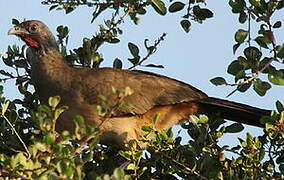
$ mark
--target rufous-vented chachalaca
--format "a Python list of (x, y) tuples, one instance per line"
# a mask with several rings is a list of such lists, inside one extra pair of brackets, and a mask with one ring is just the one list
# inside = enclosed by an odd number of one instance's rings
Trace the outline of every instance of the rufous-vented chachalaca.
[[(269, 111), (242, 104), (207, 96), (206, 94), (192, 86), (183, 82), (164, 76), (148, 72), (135, 70), (121, 70), (110, 68), (75, 68), (68, 65), (59, 51), (54, 37), (46, 25), (39, 21), (35, 20), (29, 20), (21, 23), (10, 29), (8, 33), (20, 37), (30, 48), (28, 57), (31, 63), (31, 77), (37, 93), (42, 103), (47, 103), (49, 96), (61, 96), (61, 104), (66, 105), (70, 108), (60, 116), (57, 122), (56, 127), (56, 131), (71, 130), (75, 127), (72, 120), (75, 115), (82, 115), (85, 119), (86, 124), (96, 127), (101, 131), (101, 143), (119, 147), (132, 140), (138, 139), (142, 132), (141, 127), (145, 125), (151, 125), (157, 129), (167, 129), (178, 123), (180, 123), (187, 119), (191, 114), (208, 114), (213, 113), (223, 118), (250, 125), (261, 127), (260, 119), (262, 115), (269, 115)], [(118, 100), (117, 95), (111, 91), (113, 87), (122, 90), (127, 87), (133, 91), (133, 93), (123, 98), (123, 102), (132, 106), (126, 108), (116, 108), (107, 116), (100, 116), (95, 107), (99, 105), (111, 109)], [(159, 114), (158, 120), (153, 121), (154, 114)], [(106, 101), (102, 101), (100, 96), (104, 96)]]

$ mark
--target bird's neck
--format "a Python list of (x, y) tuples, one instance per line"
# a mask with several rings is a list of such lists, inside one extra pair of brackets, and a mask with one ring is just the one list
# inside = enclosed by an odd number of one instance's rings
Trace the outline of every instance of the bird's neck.
[(32, 48), (28, 51), (30, 63), (31, 61), (32, 70), (40, 70), (52, 76), (52, 72), (55, 71), (66, 71), (70, 69), (69, 65), (65, 62), (63, 57), (61, 53), (59, 52), (57, 48), (51, 48), (43, 50), (40, 50)]
[(54, 96), (60, 94), (56, 94), (48, 93), (54, 91), (51, 89), (56, 89), (60, 92), (68, 88), (72, 74), (72, 68), (65, 62), (63, 57), (59, 51), (55, 48), (50, 48), (44, 51), (37, 50), (37, 49), (32, 48), (26, 53), (31, 63), (31, 75), (34, 85), (36, 89), (39, 93), (44, 93), (39, 96)]

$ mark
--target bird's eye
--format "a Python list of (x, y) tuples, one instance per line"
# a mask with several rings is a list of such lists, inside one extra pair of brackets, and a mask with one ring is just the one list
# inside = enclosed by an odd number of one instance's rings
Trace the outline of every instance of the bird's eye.
[(33, 32), (37, 30), (37, 26), (35, 25), (34, 25), (30, 27), (30, 30)]

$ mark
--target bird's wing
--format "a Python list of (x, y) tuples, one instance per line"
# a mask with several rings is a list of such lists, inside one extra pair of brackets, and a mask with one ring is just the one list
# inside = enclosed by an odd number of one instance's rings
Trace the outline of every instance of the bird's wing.
[[(155, 106), (174, 104), (202, 99), (207, 97), (207, 95), (199, 90), (185, 83), (160, 75), (148, 72), (140, 71), (120, 70), (109, 68), (102, 68), (98, 69), (94, 69), (82, 70), (84, 76), (81, 76), (81, 86), (81, 91), (82, 99), (90, 104), (106, 106), (111, 107), (119, 102), (130, 105), (130, 108), (119, 108), (112, 114), (115, 116), (122, 116), (132, 114), (143, 114)], [(125, 88), (131, 89), (133, 93), (121, 99), (111, 90), (114, 88), (118, 89), (122, 94), (125, 90)], [(104, 97), (107, 99), (104, 101), (99, 97)]]

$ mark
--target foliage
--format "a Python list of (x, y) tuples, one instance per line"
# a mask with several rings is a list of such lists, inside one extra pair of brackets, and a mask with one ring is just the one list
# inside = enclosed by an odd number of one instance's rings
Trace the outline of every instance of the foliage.
[[(23, 98), (10, 101), (3, 96), (3, 87), (0, 86), (0, 101), (1, 105), (0, 128), (0, 179), (105, 179), (175, 179), (179, 178), (192, 179), (284, 179), (284, 174), (284, 131), (284, 108), (280, 101), (276, 102), (277, 111), (273, 111), (270, 117), (264, 117), (262, 120), (265, 125), (263, 135), (255, 137), (248, 133), (245, 139), (239, 139), (239, 144), (234, 147), (221, 146), (219, 142), (222, 137), (230, 133), (236, 133), (243, 130), (243, 126), (236, 123), (229, 125), (224, 125), (224, 120), (215, 117), (199, 116), (190, 116), (189, 121), (181, 125), (189, 137), (173, 136), (172, 130), (164, 131), (158, 131), (148, 126), (142, 127), (145, 134), (140, 141), (148, 144), (148, 148), (144, 151), (137, 149), (137, 145), (134, 141), (126, 150), (118, 150), (99, 144), (99, 134), (94, 127), (85, 126), (83, 117), (79, 116), (74, 117), (76, 128), (74, 132), (65, 132), (57, 133), (54, 128), (57, 119), (68, 107), (58, 105), (61, 97), (50, 97), (48, 105), (40, 104), (36, 94), (33, 90), (30, 74), (30, 63), (25, 54), (29, 50), (24, 46), (20, 48), (14, 45), (8, 47), (7, 52), (2, 57), (3, 63), (12, 70), (0, 70), (2, 76), (1, 81), (5, 82), (10, 79), (15, 79), (18, 90)], [(282, 21), (270, 18), (284, 7), (284, 1), (246, 0), (230, 0), (229, 4), (234, 14), (238, 15), (240, 23), (247, 27), (237, 30), (234, 36), (236, 43), (233, 47), (233, 53), (243, 52), (228, 67), (228, 73), (234, 76), (235, 83), (229, 83), (222, 77), (213, 78), (211, 82), (216, 85), (237, 86), (231, 94), (237, 91), (244, 92), (252, 86), (257, 94), (264, 96), (271, 85), (284, 85), (284, 71), (271, 62), (283, 64), (284, 54), (284, 46), (275, 38), (275, 34), (282, 25)], [(114, 13), (99, 26), (98, 31), (93, 37), (83, 39), (82, 46), (72, 50), (67, 50), (69, 28), (64, 26), (58, 26), (57, 31), (58, 42), (61, 52), (70, 65), (97, 68), (104, 59), (98, 49), (106, 43), (117, 44), (123, 31), (119, 26), (124, 22), (124, 18), (129, 16), (134, 24), (138, 23), (140, 18), (152, 8), (160, 15), (164, 16), (169, 13), (184, 13), (180, 21), (181, 27), (186, 32), (190, 32), (192, 22), (202, 23), (213, 16), (213, 12), (206, 8), (205, 0), (173, 1), (168, 2), (160, 0), (139, 1), (119, 0), (102, 2), (98, 1), (76, 0), (61, 1), (53, 0), (46, 0), (41, 3), (50, 6), (49, 10), (63, 10), (69, 14), (78, 7), (85, 6), (93, 10), (91, 23), (106, 10)], [(164, 68), (160, 65), (146, 63), (166, 36), (166, 32), (151, 44), (147, 38), (144, 42), (144, 46), (147, 51), (146, 55), (141, 54), (140, 47), (131, 42), (127, 43), (130, 55), (128, 61), (132, 64), (129, 69), (136, 68), (140, 66)], [(123, 68), (123, 61), (116, 57), (113, 62), (113, 68)], [(267, 75), (268, 82), (264, 80), (262, 74)], [(184, 144), (182, 139), (191, 139)], [(14, 18), (13, 24), (20, 23)]]
[[(233, 61), (228, 67), (227, 72), (234, 76), (235, 83), (227, 83), (224, 78), (218, 77), (211, 80), (212, 83), (216, 85), (226, 85), (237, 86), (236, 90), (229, 94), (230, 95), (237, 91), (244, 92), (252, 86), (255, 92), (260, 96), (264, 96), (271, 87), (271, 84), (279, 85), (283, 85), (283, 69), (277, 69), (277, 66), (273, 65), (272, 62), (283, 63), (284, 57), (282, 53), (283, 45), (275, 37), (278, 28), (281, 28), (282, 22), (271, 17), (279, 11), (283, 9), (284, 3), (283, 1), (271, 1), (259, 0), (261, 1), (251, 0), (247, 1), (243, 0), (238, 1), (230, 0), (229, 3), (233, 13), (239, 16), (239, 22), (246, 25), (246, 29), (238, 29), (235, 34), (235, 39), (236, 43), (233, 47), (234, 55), (240, 47), (243, 47), (243, 55), (239, 55), (237, 59)], [(268, 82), (258, 77), (262, 74), (267, 75)]]
[[(60, 97), (51, 97), (49, 100), (49, 106), (43, 105), (39, 105), (37, 110), (33, 114), (33, 121), (39, 126), (31, 130), (32, 135), (29, 140), (30, 143), (26, 152), (20, 148), (16, 151), (10, 154), (3, 152), (0, 155), (1, 177), (31, 179), (56, 179), (60, 178), (67, 179), (92, 179), (95, 177), (98, 179), (130, 179), (131, 177), (137, 179), (158, 179), (162, 178), (169, 179), (174, 179), (178, 176), (185, 179), (258, 179), (271, 177), (278, 178), (283, 178), (284, 164), (283, 158), (284, 154), (283, 143), (283, 126), (284, 116), (283, 105), (281, 114), (274, 112), (269, 119), (265, 129), (267, 133), (262, 136), (254, 137), (248, 133), (246, 139), (239, 139), (240, 144), (234, 147), (230, 147), (226, 145), (222, 146), (218, 145), (219, 139), (229, 133), (237, 133), (243, 129), (242, 125), (236, 123), (228, 126), (223, 126), (223, 120), (212, 117), (208, 119), (205, 115), (199, 118), (195, 116), (190, 117), (190, 121), (182, 125), (192, 139), (187, 144), (181, 145), (182, 137), (180, 136), (173, 138), (173, 133), (171, 129), (167, 131), (157, 131), (151, 127), (143, 127), (145, 134), (140, 141), (149, 144), (146, 152), (137, 149), (136, 143), (130, 144), (127, 150), (117, 152), (116, 150), (99, 145), (99, 135), (93, 127), (85, 127), (83, 117), (77, 115), (74, 119), (76, 126), (75, 133), (65, 131), (61, 133), (56, 133), (54, 129), (55, 124), (58, 117), (67, 107), (58, 107)], [(230, 158), (226, 157), (227, 152), (232, 152), (238, 155), (234, 158)], [(125, 164), (124, 171), (118, 167), (124, 164)], [(6, 113), (3, 109), (2, 117), (6, 117)], [(152, 134), (156, 134), (155, 138), (150, 138)], [(17, 143), (16, 139), (10, 142)], [(111, 175), (104, 174), (109, 172)], [(12, 148), (7, 145), (12, 151)], [(5, 105), (1, 107), (4, 109)], [(275, 122), (271, 121), (273, 118)]]

